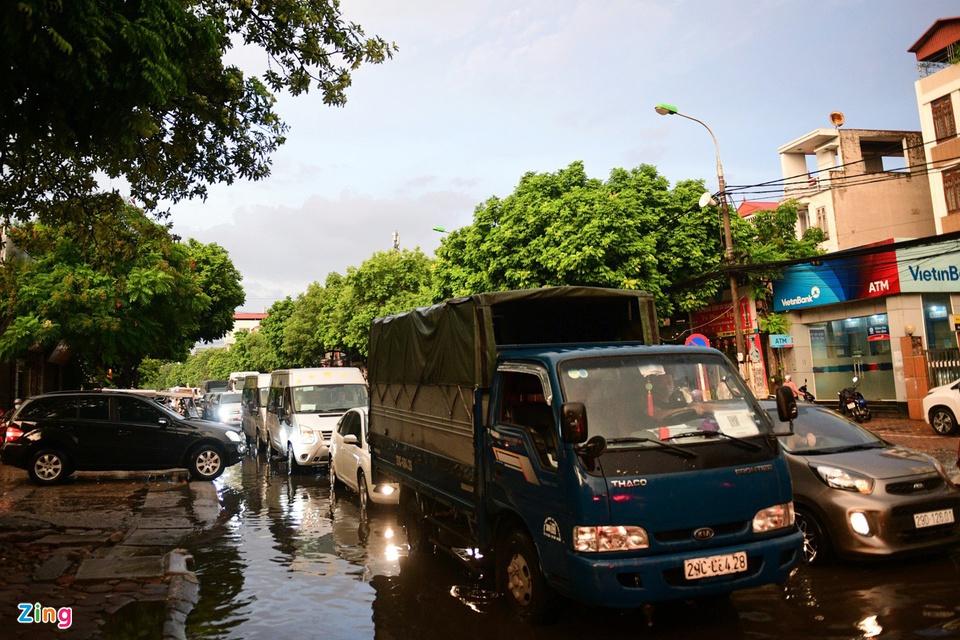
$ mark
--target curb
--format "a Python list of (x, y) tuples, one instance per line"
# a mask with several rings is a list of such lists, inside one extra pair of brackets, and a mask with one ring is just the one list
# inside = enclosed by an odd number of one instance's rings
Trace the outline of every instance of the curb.
[(186, 640), (185, 626), (187, 618), (199, 599), (199, 580), (192, 569), (194, 562), (192, 555), (185, 549), (175, 549), (164, 556), (166, 575), (170, 577), (166, 601), (166, 614), (162, 629), (162, 640)]

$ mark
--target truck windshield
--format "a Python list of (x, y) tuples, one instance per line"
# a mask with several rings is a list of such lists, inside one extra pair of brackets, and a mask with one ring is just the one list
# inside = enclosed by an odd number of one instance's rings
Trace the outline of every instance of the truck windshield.
[(559, 371), (565, 400), (585, 403), (590, 436), (604, 436), (610, 447), (654, 448), (657, 443), (685, 446), (710, 440), (728, 442), (770, 433), (772, 428), (768, 418), (739, 378), (722, 357), (709, 354), (688, 354), (665, 353), (649, 356), (636, 355), (569, 360), (560, 364)]
[(340, 385), (322, 385), (291, 387), (294, 413), (343, 413), (349, 409), (367, 404), (367, 392), (364, 384), (342, 384)]

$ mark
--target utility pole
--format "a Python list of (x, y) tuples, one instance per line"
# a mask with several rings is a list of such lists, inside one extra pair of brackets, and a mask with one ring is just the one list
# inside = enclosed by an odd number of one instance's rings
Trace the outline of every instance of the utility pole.
[[(728, 268), (732, 267), (734, 262), (734, 256), (729, 207), (727, 198), (725, 178), (721, 161), (718, 141), (711, 128), (701, 120), (679, 112), (676, 106), (670, 104), (662, 103), (655, 106), (655, 111), (661, 115), (676, 115), (698, 123), (708, 131), (714, 143), (717, 174), (720, 200), (719, 204), (722, 218), (725, 245), (724, 260)], [(740, 301), (736, 276), (733, 271), (729, 271), (729, 283), (733, 316), (738, 365), (747, 365), (748, 354), (745, 348), (745, 339), (742, 324)], [(741, 366), (741, 373), (746, 368)]]

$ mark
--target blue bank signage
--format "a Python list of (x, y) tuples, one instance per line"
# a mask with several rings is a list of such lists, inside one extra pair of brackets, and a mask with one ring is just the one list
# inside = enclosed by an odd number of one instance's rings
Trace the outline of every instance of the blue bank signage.
[(769, 334), (770, 346), (773, 348), (787, 348), (793, 346), (793, 340), (792, 336), (783, 334)]

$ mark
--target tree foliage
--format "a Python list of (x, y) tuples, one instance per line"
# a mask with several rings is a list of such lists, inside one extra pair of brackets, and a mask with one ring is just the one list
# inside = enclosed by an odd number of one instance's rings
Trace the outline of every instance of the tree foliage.
[[(49, 349), (61, 343), (67, 346), (86, 380), (105, 383), (110, 369), (117, 384), (132, 384), (138, 363), (145, 357), (173, 359), (182, 357), (195, 341), (216, 339), (225, 333), (221, 319), (244, 301), (238, 274), (221, 247), (193, 242), (186, 244), (176, 242), (164, 227), (150, 220), (139, 210), (128, 206), (53, 226), (37, 220), (10, 228), (10, 238), (26, 256), (0, 266), (0, 358), (9, 359), (35, 348)], [(211, 280), (222, 277), (234, 279), (219, 288), (211, 287)]]
[[(152, 211), (161, 198), (173, 202), (206, 194), (208, 184), (266, 177), (272, 152), (283, 142), (287, 128), (275, 111), (274, 93), (285, 90), (296, 96), (316, 87), (327, 105), (344, 105), (354, 70), (364, 63), (381, 63), (392, 56), (397, 47), (377, 36), (367, 37), (360, 26), (344, 20), (337, 0), (157, 0), (134, 2), (121, 0), (24, 0), (3, 3), (0, 13), (0, 48), (4, 63), (4, 91), (0, 106), (0, 211), (17, 219), (61, 219), (69, 202), (92, 211), (98, 173), (125, 178), (136, 201)], [(225, 54), (238, 42), (262, 52), (270, 64), (262, 78), (245, 76), (239, 68), (224, 63)]]
[[(473, 223), (448, 235), (438, 249), (435, 278), (437, 299), (486, 291), (558, 285), (584, 285), (646, 290), (655, 296), (661, 316), (698, 309), (713, 300), (727, 282), (720, 271), (723, 255), (721, 219), (717, 207), (700, 208), (697, 201), (704, 190), (702, 181), (686, 180), (671, 184), (650, 165), (612, 170), (607, 180), (590, 179), (579, 161), (555, 173), (525, 173), (514, 192), (504, 198), (491, 198), (476, 208)], [(816, 255), (820, 230), (809, 230), (802, 240), (795, 239), (796, 205), (789, 202), (773, 212), (760, 212), (749, 222), (733, 216), (737, 264), (753, 264)], [(760, 291), (776, 271), (759, 269), (746, 278)], [(698, 281), (695, 287), (681, 286), (692, 277), (705, 273), (713, 276)]]

